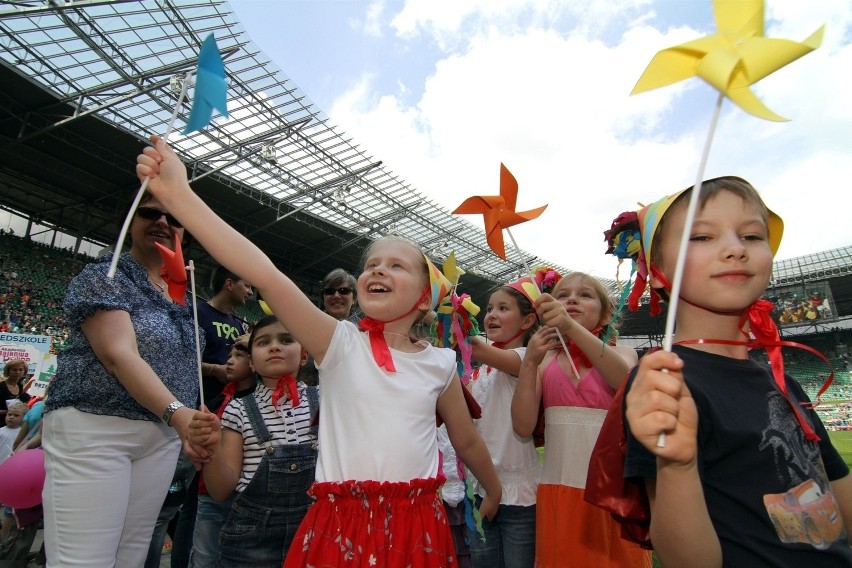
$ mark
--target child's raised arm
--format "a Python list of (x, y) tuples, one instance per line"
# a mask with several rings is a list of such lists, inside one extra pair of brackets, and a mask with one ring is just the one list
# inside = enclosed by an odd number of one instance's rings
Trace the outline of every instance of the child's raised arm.
[(496, 515), (502, 495), (502, 487), (487, 448), (471, 418), (461, 390), (463, 387), (458, 377), (454, 377), (449, 387), (438, 399), (437, 410), (446, 425), (449, 438), (457, 454), (485, 489), (486, 495), (480, 507), (480, 515), (490, 520)]
[(146, 147), (137, 159), (136, 171), (139, 178), (151, 177), (148, 189), (218, 262), (256, 287), (275, 314), (296, 339), (317, 361), (321, 362), (338, 322), (315, 306), (287, 276), (280, 272), (262, 251), (213, 212), (189, 187), (185, 166), (171, 149), (159, 137), (151, 136), (154, 147)]
[[(633, 435), (640, 443), (657, 456), (657, 478), (646, 482), (651, 508), (651, 522), (650, 533), (656, 552), (665, 566), (718, 567), (722, 566), (722, 555), (719, 540), (709, 516), (697, 464), (697, 410), (682, 376), (682, 362), (674, 353), (659, 351), (643, 357), (633, 383), (626, 396), (626, 418)], [(663, 431), (667, 433), (665, 448), (657, 446), (658, 435)]]
[(522, 360), (518, 353), (511, 349), (501, 349), (490, 344), (480, 337), (473, 337), (471, 342), (472, 346), (472, 359), (500, 370), (512, 376), (518, 376), (520, 369)]
[(521, 437), (531, 436), (537, 423), (542, 394), (541, 382), (539, 375), (539, 368), (546, 354), (558, 344), (558, 340), (555, 328), (543, 326), (536, 331), (528, 343), (526, 352), (520, 367), (519, 378), (511, 404), (511, 413), (513, 428), (516, 434)]

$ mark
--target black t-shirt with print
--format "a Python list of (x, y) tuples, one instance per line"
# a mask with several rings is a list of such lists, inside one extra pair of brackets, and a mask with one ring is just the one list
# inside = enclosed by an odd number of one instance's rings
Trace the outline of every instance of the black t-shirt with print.
[[(699, 422), (698, 436), (699, 470), (710, 517), (721, 543), (724, 567), (789, 566), (852, 566), (852, 556), (843, 521), (828, 482), (848, 475), (849, 469), (831, 443), (822, 423), (812, 409), (803, 408), (803, 412), (821, 439), (819, 443), (807, 441), (786, 400), (776, 386), (768, 366), (749, 360), (738, 360), (676, 345), (674, 350), (684, 362), (684, 376), (698, 410)], [(624, 477), (655, 478), (656, 458), (628, 433), (628, 446)], [(797, 402), (809, 401), (797, 381), (785, 376), (789, 393)], [(635, 375), (634, 368), (628, 390)]]

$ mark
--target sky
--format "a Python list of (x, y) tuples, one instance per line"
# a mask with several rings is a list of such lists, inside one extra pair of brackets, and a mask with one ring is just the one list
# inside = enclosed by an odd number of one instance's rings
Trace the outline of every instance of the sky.
[[(634, 84), (657, 51), (716, 32), (710, 0), (232, 0), (230, 4), (252, 41), (353, 141), (416, 189), (452, 211), (467, 196), (498, 194), (501, 161), (519, 182), (518, 211), (549, 204), (539, 219), (511, 228), (520, 247), (561, 265), (609, 279), (615, 275), (616, 259), (605, 254), (603, 234), (617, 215), (694, 184), (718, 92), (698, 78), (630, 97)], [(852, 244), (848, 210), (852, 198), (852, 3), (847, 0), (766, 0), (764, 36), (802, 41), (825, 24), (823, 46), (755, 84), (751, 89), (770, 109), (791, 121), (773, 122), (755, 118), (725, 99), (710, 149), (704, 179), (728, 174), (746, 178), (758, 189), (769, 207), (785, 220), (785, 235), (776, 259), (783, 259)], [(481, 216), (465, 216), (481, 228)]]

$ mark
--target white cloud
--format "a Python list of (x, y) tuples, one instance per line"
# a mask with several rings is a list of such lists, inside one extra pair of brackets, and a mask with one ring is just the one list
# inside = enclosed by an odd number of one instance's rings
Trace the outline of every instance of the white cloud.
[[(542, 218), (511, 229), (521, 247), (554, 262), (609, 278), (615, 273), (615, 259), (605, 257), (602, 233), (618, 213), (694, 183), (715, 95), (702, 81), (693, 80), (632, 97), (628, 94), (655, 51), (702, 35), (687, 28), (655, 29), (652, 8), (641, 1), (619, 3), (594, 0), (578, 3), (502, 1), (436, 2), (412, 0), (392, 19), (399, 38), (412, 38), (423, 32), (452, 50), (436, 64), (434, 73), (410, 91), (423, 93), (419, 100), (407, 104), (402, 92), (377, 92), (369, 75), (336, 100), (329, 113), (335, 122), (421, 192), (450, 209), (468, 195), (497, 193), (499, 163), (503, 160), (520, 182), (519, 210), (550, 203)], [(802, 41), (823, 21), (830, 21), (825, 47), (758, 83), (755, 91), (771, 109), (795, 120), (777, 125), (748, 116), (726, 100), (705, 178), (730, 173), (746, 177), (762, 191), (769, 205), (786, 219), (787, 229), (779, 258), (847, 244), (849, 239), (835, 201), (848, 190), (852, 172), (848, 138), (852, 125), (848, 100), (852, 51), (848, 43), (852, 9), (843, 2), (805, 10), (794, 3), (778, 6), (766, 35)], [(615, 41), (601, 42), (599, 26), (622, 24)], [(509, 21), (522, 13), (530, 23), (523, 29)], [(546, 15), (563, 23), (559, 27), (546, 25)]]

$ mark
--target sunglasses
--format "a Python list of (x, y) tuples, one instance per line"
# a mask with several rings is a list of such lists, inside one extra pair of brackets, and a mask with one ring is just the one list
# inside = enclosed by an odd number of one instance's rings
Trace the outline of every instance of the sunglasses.
[(323, 289), (323, 294), (327, 296), (333, 296), (336, 292), (342, 296), (348, 296), (353, 292), (352, 288), (348, 287), (340, 287), (336, 288), (331, 287)]
[(139, 217), (148, 221), (156, 221), (165, 215), (168, 225), (174, 228), (183, 228), (182, 224), (172, 215), (155, 208), (141, 206), (136, 209), (136, 213)]

